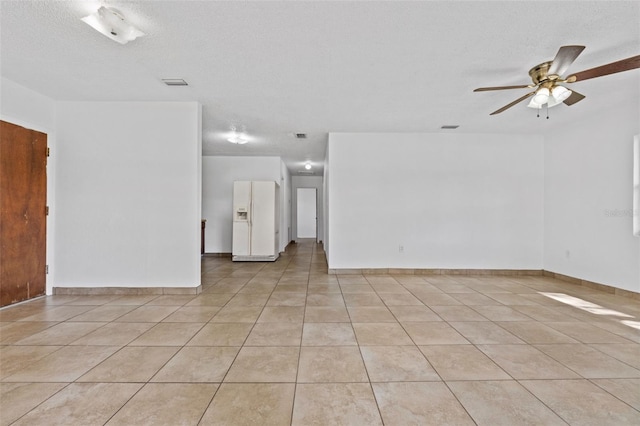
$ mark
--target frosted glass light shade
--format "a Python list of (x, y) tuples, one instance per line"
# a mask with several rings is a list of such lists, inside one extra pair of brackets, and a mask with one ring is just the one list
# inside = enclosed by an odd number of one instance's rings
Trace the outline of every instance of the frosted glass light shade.
[(137, 38), (146, 35), (144, 33), (127, 22), (122, 14), (118, 11), (114, 9), (101, 6), (96, 12), (80, 19), (102, 34), (115, 41), (123, 45)]
[(547, 107), (550, 108), (556, 106), (562, 103), (562, 101), (560, 101), (556, 100), (553, 96), (551, 96), (548, 98)]
[(542, 105), (546, 103), (547, 103), (550, 94), (549, 89), (543, 87), (539, 89), (536, 93), (533, 98), (533, 102), (534, 100), (536, 104)]
[(527, 107), (536, 109), (540, 109), (542, 108), (542, 104), (537, 104), (539, 103), (535, 102), (535, 97), (531, 99), (531, 100), (527, 106)]
[(555, 86), (552, 90), (551, 92), (553, 97), (558, 103), (562, 102), (568, 98), (571, 95), (572, 91), (562, 86)]

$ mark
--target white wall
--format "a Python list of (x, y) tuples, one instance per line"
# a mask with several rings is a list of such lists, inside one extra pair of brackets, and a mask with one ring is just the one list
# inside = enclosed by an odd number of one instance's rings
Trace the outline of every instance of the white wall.
[(543, 137), (519, 135), (408, 134), (329, 134), (328, 164), (331, 176), (328, 185), (330, 223), (328, 230), (330, 246), (328, 261), (331, 269), (360, 268), (542, 269), (543, 203)]
[(197, 287), (200, 283), (200, 207), (201, 107), (197, 102), (59, 102), (56, 106), (57, 151), (56, 210), (56, 287)]
[(330, 219), (329, 214), (330, 198), (329, 194), (330, 180), (330, 164), (329, 162), (331, 146), (327, 143), (326, 153), (323, 171), (323, 195), (322, 199), (323, 207), (322, 211), (323, 215), (323, 247), (327, 260), (329, 257), (330, 245), (329, 241), (330, 237)]
[(612, 108), (601, 108), (597, 116), (589, 117), (547, 137), (545, 141), (545, 232), (544, 261), (545, 269), (570, 276), (638, 292), (640, 291), (640, 238), (632, 236), (633, 208), (633, 138), (640, 130), (640, 109), (637, 100), (628, 105)]
[(281, 211), (280, 217), (281, 221), (280, 228), (280, 252), (284, 251), (287, 246), (292, 239), (292, 222), (291, 213), (292, 197), (291, 195), (292, 179), (291, 175), (284, 162), (281, 160), (281, 180), (280, 189)]
[(1, 96), (0, 111), (3, 120), (25, 127), (40, 131), (53, 132), (54, 126), (54, 107), (55, 105), (53, 100), (3, 77), (0, 80), (0, 92)]
[(323, 203), (324, 199), (323, 188), (323, 177), (319, 176), (292, 176), (292, 236), (294, 240), (297, 235), (297, 188), (315, 188), (317, 191), (317, 198), (316, 196), (318, 220), (317, 221), (317, 241), (324, 241), (324, 208)]
[[(241, 180), (256, 180), (275, 181), (280, 184), (281, 200), (283, 205), (288, 196), (286, 186), (281, 183), (283, 171), (280, 157), (218, 156), (203, 156), (202, 160), (203, 168), (203, 182), (202, 197), (203, 203), (202, 218), (206, 220), (205, 253), (232, 253), (232, 222), (233, 182)], [(287, 228), (282, 223), (281, 230), (281, 244)], [(289, 218), (281, 211), (281, 222)], [(284, 246), (279, 249), (283, 250)]]
[(3, 77), (0, 80), (0, 119), (17, 125), (47, 134), (47, 143), (54, 155), (47, 160), (47, 203), (50, 208), (50, 213), (47, 219), (47, 225), (46, 237), (47, 241), (46, 256), (49, 267), (49, 273), (46, 277), (46, 293), (51, 295), (54, 283), (55, 265), (55, 254), (54, 250), (55, 232), (54, 223), (56, 215), (55, 179), (56, 171), (56, 137), (54, 115), (55, 117), (55, 102), (51, 99)]

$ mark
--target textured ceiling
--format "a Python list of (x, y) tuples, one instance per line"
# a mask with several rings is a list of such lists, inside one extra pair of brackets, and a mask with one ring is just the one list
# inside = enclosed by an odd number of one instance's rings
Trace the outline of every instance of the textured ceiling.
[[(0, 6), (2, 76), (57, 100), (126, 101), (159, 100), (195, 100), (203, 103), (203, 153), (221, 155), (281, 155), (293, 174), (309, 159), (320, 172), (329, 132), (443, 132), (441, 125), (458, 124), (461, 128), (445, 132), (480, 133), (545, 133), (557, 126), (595, 117), (601, 107), (635, 105), (640, 101), (640, 71), (636, 70), (577, 83), (571, 86), (588, 98), (572, 107), (560, 106), (550, 110), (551, 119), (537, 118), (524, 102), (495, 117), (488, 114), (526, 93), (526, 89), (473, 94), (474, 87), (529, 84), (528, 70), (536, 64), (553, 59), (560, 45), (581, 44), (588, 47), (570, 68), (569, 73), (640, 54), (640, 2), (452, 1), (327, 2), (109, 1), (105, 5), (115, 7), (148, 35), (123, 47), (96, 32), (79, 20), (102, 4), (95, 1), (1, 1)], [(237, 147), (224, 140), (232, 125), (245, 130), (253, 142)], [(189, 87), (166, 87), (161, 78), (184, 78)], [(309, 133), (306, 142), (293, 139), (294, 132)]]

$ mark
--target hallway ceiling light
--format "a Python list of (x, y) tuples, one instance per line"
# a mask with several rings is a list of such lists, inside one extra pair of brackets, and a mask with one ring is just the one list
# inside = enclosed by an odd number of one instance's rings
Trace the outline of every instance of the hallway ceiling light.
[(306, 170), (310, 170), (312, 167), (311, 163), (309, 162), (307, 162), (304, 167)]
[(111, 39), (123, 45), (138, 38), (146, 34), (131, 25), (117, 9), (109, 8), (101, 6), (96, 12), (83, 18), (82, 21), (86, 23), (99, 32)]
[(241, 135), (236, 133), (234, 133), (233, 136), (230, 137), (226, 140), (229, 142), (235, 144), (245, 144), (249, 141)]

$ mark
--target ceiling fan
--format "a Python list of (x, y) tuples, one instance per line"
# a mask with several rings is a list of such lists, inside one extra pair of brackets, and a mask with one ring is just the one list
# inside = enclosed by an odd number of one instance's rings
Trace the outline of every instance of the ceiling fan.
[(540, 109), (545, 105), (552, 107), (562, 103), (570, 106), (585, 98), (582, 94), (568, 89), (559, 83), (572, 83), (634, 69), (640, 68), (640, 55), (621, 60), (572, 74), (565, 78), (561, 77), (586, 47), (569, 45), (560, 47), (554, 59), (535, 66), (528, 72), (533, 83), (526, 85), (490, 87), (477, 88), (473, 92), (513, 89), (535, 88), (535, 90), (521, 97), (490, 114), (495, 115), (501, 113), (506, 110), (532, 96), (528, 107)]

